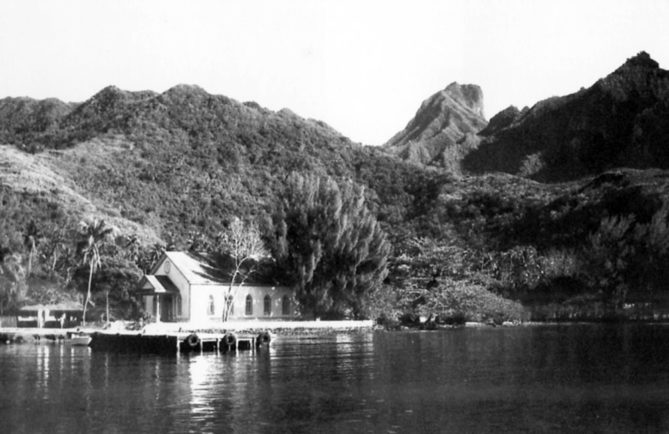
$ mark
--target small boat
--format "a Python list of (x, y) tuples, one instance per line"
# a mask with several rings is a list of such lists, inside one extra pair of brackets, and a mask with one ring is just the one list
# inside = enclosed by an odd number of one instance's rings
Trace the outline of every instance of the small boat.
[(69, 340), (70, 345), (77, 346), (88, 346), (90, 343), (92, 339), (90, 336), (85, 336), (81, 335), (83, 336), (77, 336), (73, 337)]
[(64, 342), (74, 346), (88, 346), (92, 339), (89, 335), (82, 333), (73, 333), (69, 334), (69, 338)]

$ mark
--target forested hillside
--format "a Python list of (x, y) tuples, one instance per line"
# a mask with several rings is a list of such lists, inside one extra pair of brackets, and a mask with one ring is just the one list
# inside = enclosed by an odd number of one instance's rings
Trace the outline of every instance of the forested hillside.
[[(322, 122), (302, 118), (288, 110), (270, 111), (253, 102), (242, 103), (182, 84), (163, 92), (126, 92), (110, 86), (81, 104), (9, 98), (0, 101), (0, 246), (2, 269), (0, 276), (0, 310), (5, 312), (25, 303), (84, 297), (91, 269), (93, 298), (98, 313), (110, 297), (114, 317), (138, 314), (128, 293), (164, 249), (187, 249), (220, 259), (228, 253), (221, 241), (236, 218), (258, 227), (274, 262), (259, 264), (265, 278), (296, 284), (303, 309), (325, 317), (377, 317), (412, 321), (420, 315), (451, 323), (468, 319), (498, 322), (530, 317), (546, 318), (579, 316), (593, 318), (621, 314), (630, 299), (656, 300), (665, 291), (662, 265), (668, 258), (666, 173), (618, 170), (566, 183), (542, 183), (507, 174), (456, 176), (448, 170), (401, 159), (380, 149), (355, 144)], [(100, 266), (92, 267), (85, 245), (102, 220), (113, 233), (99, 237)], [(504, 129), (515, 122), (493, 117), (488, 128)]]
[(669, 155), (666, 148), (669, 140), (669, 71), (663, 69), (644, 51), (628, 60), (616, 70), (587, 88), (566, 96), (550, 98), (539, 102), (525, 112), (507, 111), (507, 122), (497, 122), (497, 126), (482, 133), (485, 137), (479, 147), (466, 156), (463, 163), (464, 168), (474, 172), (502, 171), (549, 182), (576, 179), (618, 167), (649, 168), (669, 168)]
[[(434, 171), (420, 170), (376, 150), (353, 143), (322, 122), (303, 119), (287, 110), (271, 112), (254, 103), (240, 103), (221, 96), (210, 95), (195, 86), (177, 86), (161, 94), (150, 92), (126, 92), (109, 86), (82, 104), (64, 104), (16, 99), (3, 99), (0, 130), (8, 144), (0, 147), (2, 168), (2, 244), (7, 251), (25, 258), (27, 252), (24, 240), (28, 222), (33, 220), (40, 233), (37, 249), (45, 248), (59, 236), (56, 232), (68, 229), (63, 242), (75, 240), (78, 222), (84, 217), (101, 220), (117, 229), (115, 233), (119, 247), (134, 239), (142, 247), (155, 246), (205, 251), (235, 217), (257, 222), (271, 215), (287, 178), (293, 173), (327, 177), (340, 181), (351, 179), (364, 190), (367, 206), (386, 228), (397, 228), (399, 236), (411, 236), (410, 220), (427, 210), (438, 193), (439, 185), (450, 180)], [(59, 284), (69, 284), (76, 259), (72, 246), (71, 264), (62, 264)], [(45, 264), (57, 262), (49, 252), (39, 252)]]

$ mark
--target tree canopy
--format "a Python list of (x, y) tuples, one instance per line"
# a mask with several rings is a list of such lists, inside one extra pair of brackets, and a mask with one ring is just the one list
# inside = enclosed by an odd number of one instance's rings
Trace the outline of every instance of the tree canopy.
[(91, 298), (91, 288), (93, 273), (102, 266), (99, 250), (100, 246), (113, 231), (112, 227), (106, 227), (104, 220), (94, 220), (90, 221), (82, 221), (80, 225), (80, 235), (81, 239), (79, 243), (79, 250), (82, 257), (82, 262), (89, 265), (89, 277), (83, 311), (83, 324), (86, 325), (86, 317), (87, 307)]
[(225, 231), (220, 232), (216, 245), (216, 258), (226, 258), (228, 263), (226, 268), (231, 269), (228, 289), (225, 295), (226, 302), (223, 317), (224, 322), (228, 320), (232, 307), (232, 299), (243, 284), (255, 271), (259, 260), (268, 255), (256, 223), (246, 223), (236, 217)]
[(289, 177), (271, 218), (268, 245), (277, 263), (277, 269), (284, 273), (284, 279), (296, 286), (296, 297), (305, 313), (333, 318), (350, 316), (358, 318), (364, 317), (367, 295), (382, 282), (386, 275), (386, 263), (391, 247), (375, 217), (366, 206), (365, 189), (351, 181), (336, 182), (333, 178), (293, 173)]

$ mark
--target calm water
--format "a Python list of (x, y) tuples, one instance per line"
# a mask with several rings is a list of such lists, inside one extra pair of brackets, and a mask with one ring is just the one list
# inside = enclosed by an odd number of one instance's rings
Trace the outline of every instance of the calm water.
[(569, 326), (470, 329), (435, 332), (362, 333), (309, 338), (280, 338), (267, 350), (229, 355), (158, 356), (94, 352), (86, 348), (55, 344), (0, 345), (0, 432), (107, 433), (146, 432), (384, 432), (669, 432), (669, 326)]

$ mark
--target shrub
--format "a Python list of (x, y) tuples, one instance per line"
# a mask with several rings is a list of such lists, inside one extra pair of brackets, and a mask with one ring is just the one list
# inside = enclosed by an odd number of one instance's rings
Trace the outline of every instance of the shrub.
[(449, 279), (442, 279), (434, 289), (424, 291), (421, 295), (424, 301), (417, 308), (419, 315), (438, 317), (440, 321), (449, 322), (479, 321), (483, 322), (492, 321), (499, 323), (506, 321), (520, 321), (523, 316), (523, 307), (517, 302), (504, 298), (489, 291), (482, 286), (465, 281), (457, 281)]

